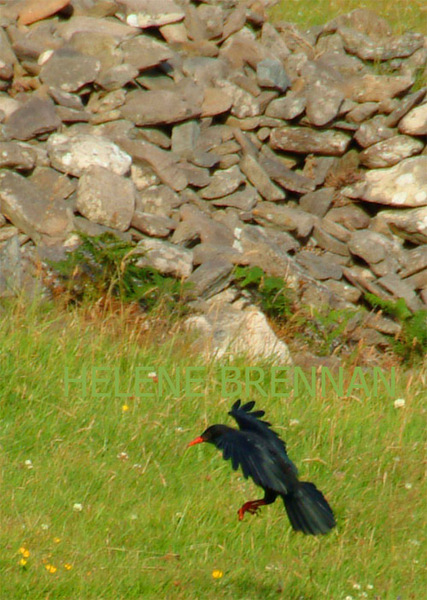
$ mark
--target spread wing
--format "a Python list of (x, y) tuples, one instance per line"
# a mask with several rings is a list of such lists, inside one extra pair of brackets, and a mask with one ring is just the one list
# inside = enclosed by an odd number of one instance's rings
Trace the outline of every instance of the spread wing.
[(263, 410), (251, 410), (255, 407), (255, 402), (251, 401), (245, 404), (241, 405), (241, 401), (237, 400), (233, 405), (231, 410), (229, 413), (236, 421), (240, 430), (245, 431), (254, 432), (260, 436), (273, 446), (287, 458), (286, 445), (271, 428), (271, 422), (261, 420), (265, 413)]
[(295, 475), (292, 463), (284, 458), (273, 446), (265, 445), (256, 433), (239, 431), (228, 427), (225, 432), (214, 442), (217, 448), (222, 450), (224, 460), (230, 460), (234, 471), (240, 467), (245, 478), (251, 477), (257, 485), (265, 489), (269, 489), (281, 494), (286, 494), (295, 481)]

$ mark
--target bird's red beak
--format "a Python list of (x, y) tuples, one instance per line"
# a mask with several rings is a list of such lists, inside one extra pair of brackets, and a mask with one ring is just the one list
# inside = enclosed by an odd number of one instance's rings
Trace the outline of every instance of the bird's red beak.
[(199, 436), (192, 441), (188, 443), (187, 447), (192, 446), (197, 444), (202, 443), (205, 441), (202, 436)]

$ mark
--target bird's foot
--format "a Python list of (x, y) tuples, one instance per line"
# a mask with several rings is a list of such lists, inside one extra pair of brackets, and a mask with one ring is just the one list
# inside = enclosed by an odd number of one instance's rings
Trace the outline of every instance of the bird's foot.
[(265, 502), (263, 498), (262, 500), (258, 500), (246, 502), (238, 511), (238, 515), (239, 521), (243, 520), (245, 512), (249, 512), (251, 514), (257, 514), (258, 511), (260, 506), (265, 505)]

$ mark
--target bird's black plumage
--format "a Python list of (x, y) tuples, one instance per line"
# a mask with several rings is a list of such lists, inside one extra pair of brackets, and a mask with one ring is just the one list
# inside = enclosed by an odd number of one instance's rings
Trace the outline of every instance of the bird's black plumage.
[(299, 481), (297, 469), (287, 454), (286, 445), (272, 429), (270, 423), (261, 419), (266, 412), (259, 410), (253, 410), (255, 405), (253, 401), (243, 404), (238, 400), (232, 407), (229, 413), (237, 422), (239, 430), (220, 424), (211, 426), (200, 436), (193, 441), (190, 445), (202, 442), (212, 443), (223, 452), (223, 459), (230, 460), (234, 471), (240, 467), (245, 478), (251, 477), (255, 484), (263, 488), (265, 495), (263, 499), (245, 503), (239, 511), (239, 519), (243, 518), (245, 512), (255, 513), (260, 506), (274, 502), (278, 496), (282, 496), (291, 525), (295, 530), (314, 535), (326, 533), (336, 525), (332, 510), (323, 495), (312, 483)]

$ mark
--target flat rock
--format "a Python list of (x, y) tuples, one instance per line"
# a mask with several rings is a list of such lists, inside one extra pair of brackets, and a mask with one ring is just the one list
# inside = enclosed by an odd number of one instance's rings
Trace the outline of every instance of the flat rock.
[(111, 227), (120, 231), (125, 231), (129, 228), (135, 208), (135, 190), (131, 180), (120, 176), (108, 169), (95, 165), (86, 169), (80, 178), (78, 182), (76, 207), (80, 213), (92, 222)]
[(303, 127), (290, 127), (286, 128), (278, 128), (273, 130), (270, 137), (271, 148), (300, 153), (309, 153), (336, 156), (344, 154), (350, 142), (351, 138), (348, 134), (336, 131), (327, 130), (323, 131), (316, 131), (312, 129)]
[(192, 286), (191, 291), (195, 296), (203, 299), (207, 299), (222, 291), (228, 286), (232, 279), (233, 264), (223, 258), (217, 258), (207, 261), (200, 265), (191, 275), (188, 280)]
[(0, 142), (0, 168), (14, 168), (18, 170), (31, 170), (35, 165), (37, 156), (30, 146), (24, 145), (17, 142)]
[(410, 276), (419, 271), (427, 269), (427, 246), (425, 245), (409, 250), (405, 250), (403, 253), (403, 259), (404, 265), (402, 269), (400, 270), (399, 275), (403, 278)]
[(338, 281), (342, 276), (342, 268), (337, 264), (332, 262), (321, 255), (317, 255), (311, 252), (303, 250), (296, 255), (296, 261), (307, 270), (309, 274), (319, 280), (333, 279)]
[(64, 200), (70, 197), (76, 189), (76, 180), (72, 179), (56, 170), (49, 167), (36, 167), (28, 180), (40, 189), (46, 197), (51, 201)]
[(257, 75), (257, 80), (260, 87), (272, 88), (277, 89), (282, 93), (291, 86), (291, 82), (286, 73), (282, 61), (276, 58), (266, 58), (258, 62), (256, 71)]
[(374, 169), (366, 173), (363, 181), (343, 189), (343, 193), (352, 198), (359, 198), (369, 202), (400, 207), (414, 207), (427, 205), (427, 156), (419, 156), (406, 159), (392, 167), (384, 169)]
[(135, 140), (124, 138), (119, 139), (121, 147), (132, 156), (134, 162), (139, 163), (145, 163), (149, 165), (157, 175), (162, 182), (176, 191), (181, 191), (187, 186), (188, 181), (186, 176), (177, 163), (177, 156), (150, 143), (142, 140)]
[(149, 90), (147, 91), (135, 90), (127, 94), (126, 101), (121, 110), (123, 117), (130, 120), (139, 126), (174, 123), (200, 116), (202, 111), (203, 94), (199, 87), (194, 83), (190, 81), (183, 80), (172, 90)]
[(300, 208), (307, 212), (322, 218), (326, 214), (332, 203), (335, 193), (335, 189), (326, 187), (321, 189), (310, 192), (302, 196), (299, 201)]
[(139, 192), (136, 198), (135, 208), (139, 211), (157, 215), (170, 217), (174, 208), (179, 207), (182, 201), (177, 193), (169, 187), (165, 185), (156, 185)]
[(393, 166), (403, 160), (421, 152), (425, 146), (422, 141), (406, 135), (397, 135), (372, 145), (359, 154), (361, 164), (371, 169)]
[(260, 202), (252, 212), (255, 220), (259, 223), (265, 225), (265, 224), (274, 225), (287, 231), (292, 231), (299, 237), (307, 237), (313, 228), (314, 220), (312, 216), (299, 209), (276, 204), (271, 202)]
[(309, 122), (316, 126), (323, 126), (332, 121), (338, 114), (341, 106), (344, 100), (344, 95), (339, 86), (335, 85), (331, 82), (322, 78), (315, 81), (310, 84), (306, 93), (306, 114)]
[(375, 264), (385, 259), (392, 245), (389, 239), (377, 232), (366, 230), (365, 231), (357, 230), (352, 233), (348, 245), (351, 253), (361, 258), (369, 264)]
[(230, 110), (233, 104), (233, 98), (225, 91), (212, 87), (205, 88), (202, 106), (201, 118), (218, 115), (226, 112)]
[(223, 170), (217, 170), (213, 176), (212, 176), (210, 184), (200, 192), (201, 197), (205, 199), (214, 199), (223, 197), (233, 193), (243, 183), (244, 179), (243, 175), (239, 167), (236, 165), (229, 169)]
[(299, 116), (304, 112), (306, 105), (306, 96), (300, 92), (289, 90), (285, 96), (272, 100), (267, 107), (265, 112), (266, 116), (287, 120), (291, 120)]
[(76, 14), (70, 19), (57, 25), (57, 31), (61, 38), (68, 42), (75, 34), (82, 33), (98, 33), (108, 35), (120, 41), (136, 36), (140, 33), (140, 29), (126, 25), (116, 20), (103, 19), (83, 14), (81, 15)]
[(259, 159), (259, 163), (266, 172), (268, 176), (284, 188), (291, 191), (303, 194), (314, 190), (315, 186), (314, 182), (300, 173), (294, 171), (286, 166), (280, 158), (275, 156), (273, 152), (269, 153), (260, 153)]
[(174, 54), (167, 44), (158, 41), (143, 34), (135, 38), (126, 41), (121, 44), (121, 48), (123, 52), (123, 61), (133, 66), (141, 71), (157, 66), (161, 63), (171, 58)]
[(158, 238), (166, 238), (174, 228), (175, 230), (176, 223), (171, 219), (163, 215), (159, 215), (135, 210), (131, 222), (131, 226), (144, 234)]
[(411, 310), (416, 311), (423, 308), (422, 302), (418, 298), (408, 281), (404, 281), (394, 274), (388, 274), (378, 279), (377, 283), (388, 292), (390, 292), (395, 299), (404, 298), (407, 305)]
[(50, 136), (47, 145), (48, 153), (53, 167), (60, 171), (77, 177), (81, 176), (84, 171), (91, 166), (101, 166), (119, 175), (124, 175), (129, 171), (132, 160), (129, 154), (120, 149), (118, 145), (103, 137), (89, 134), (79, 133), (73, 135), (58, 133)]
[(158, 27), (183, 20), (185, 15), (184, 10), (172, 0), (119, 0), (119, 11), (116, 13), (118, 17), (124, 20), (129, 25), (133, 27), (139, 27), (144, 29), (150, 27)]
[(166, 241), (146, 238), (138, 242), (137, 247), (141, 252), (141, 256), (137, 262), (137, 266), (141, 267), (150, 266), (156, 269), (166, 275), (171, 275), (180, 279), (189, 277), (193, 269), (193, 251)]
[(378, 224), (382, 224), (389, 228), (389, 230), (416, 245), (422, 245), (427, 243), (427, 206), (421, 206), (421, 207), (403, 211), (399, 211), (385, 210), (380, 212), (376, 217)]
[(413, 77), (409, 75), (396, 76), (376, 75), (369, 73), (367, 74), (359, 75), (349, 78), (342, 89), (346, 98), (350, 99), (357, 102), (380, 102), (397, 96), (411, 87), (414, 81)]
[(386, 125), (390, 127), (395, 127), (407, 114), (410, 111), (420, 103), (424, 98), (427, 92), (427, 88), (424, 87), (417, 91), (407, 95), (398, 102), (398, 104), (387, 117), (386, 121)]
[(396, 130), (387, 126), (387, 118), (383, 115), (378, 115), (361, 124), (354, 137), (358, 144), (364, 148), (368, 147), (374, 144), (394, 136), (396, 134)]
[(262, 197), (269, 201), (277, 201), (285, 198), (285, 193), (282, 189), (272, 182), (267, 173), (255, 157), (249, 154), (243, 156), (240, 162), (240, 169), (246, 176), (250, 182), (258, 191)]
[(38, 244), (44, 235), (54, 238), (65, 238), (71, 229), (72, 223), (72, 213), (64, 201), (53, 201), (44, 195), (40, 190), (24, 177), (11, 171), (3, 170), (0, 174), (0, 210), (19, 230), (25, 232)]
[(245, 189), (240, 191), (237, 191), (221, 198), (215, 199), (212, 201), (215, 206), (229, 206), (244, 211), (249, 211), (256, 206), (257, 202), (261, 200), (261, 198), (256, 189), (249, 184), (246, 184)]
[(94, 82), (99, 73), (101, 66), (101, 62), (97, 59), (91, 56), (86, 55), (69, 48), (60, 48), (54, 52), (47, 62), (43, 64), (40, 74), (41, 81), (47, 85), (56, 88), (69, 92), (77, 91), (88, 83)]
[(402, 119), (399, 123), (398, 128), (400, 132), (405, 134), (418, 136), (427, 135), (427, 102), (421, 105), (414, 108), (402, 118)]
[(382, 61), (411, 56), (418, 48), (422, 47), (423, 42), (421, 34), (416, 34), (412, 32), (407, 32), (401, 36), (392, 38), (388, 37), (377, 40), (373, 39), (369, 36), (353, 28), (340, 26), (339, 31), (340, 35), (343, 40), (346, 51), (357, 56), (363, 60), (378, 61)]
[(26, 0), (22, 3), (20, 3), (18, 11), (18, 25), (28, 25), (46, 18), (58, 12), (67, 6), (70, 2), (70, 0), (45, 0), (42, 4), (37, 0)]
[(198, 121), (194, 120), (189, 120), (174, 126), (172, 130), (171, 143), (172, 151), (184, 158), (192, 158), (196, 151), (197, 142), (200, 135), (200, 125)]
[(370, 221), (370, 217), (361, 207), (354, 204), (350, 204), (345, 206), (334, 207), (327, 211), (327, 219), (331, 220), (345, 227), (351, 231), (358, 229), (364, 229), (369, 227)]
[(33, 97), (10, 115), (6, 120), (3, 130), (5, 135), (11, 138), (22, 140), (28, 140), (42, 134), (56, 130), (61, 125), (61, 121), (55, 111), (54, 104), (49, 98), (44, 100), (37, 97)]

